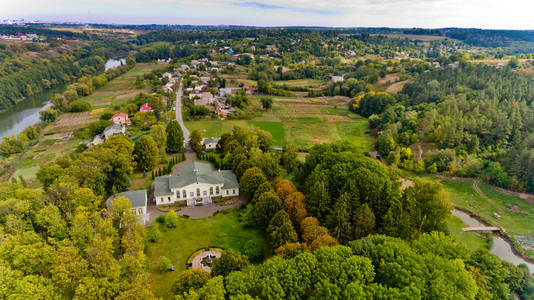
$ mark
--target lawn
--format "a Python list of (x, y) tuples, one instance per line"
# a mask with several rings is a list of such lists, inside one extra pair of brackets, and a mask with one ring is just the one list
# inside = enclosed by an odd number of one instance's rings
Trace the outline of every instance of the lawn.
[[(188, 257), (197, 250), (204, 247), (217, 247), (241, 251), (245, 243), (250, 240), (256, 241), (266, 249), (265, 253), (269, 254), (270, 250), (262, 232), (253, 228), (247, 227), (239, 221), (239, 210), (235, 209), (231, 211), (222, 212), (212, 217), (201, 219), (191, 219), (181, 218), (177, 228), (169, 229), (161, 225), (153, 225), (159, 227), (162, 232), (162, 237), (155, 243), (148, 246), (147, 250), (147, 254), (149, 262), (149, 280), (156, 297), (171, 298), (172, 295), (170, 290), (176, 278), (178, 272), (185, 270)], [(170, 259), (176, 268), (176, 272), (169, 272), (163, 273), (159, 271), (160, 259), (161, 256), (165, 256)]]
[(203, 138), (208, 137), (219, 137), (223, 133), (231, 133), (234, 126), (240, 126), (249, 127), (247, 121), (237, 120), (228, 120), (224, 121), (220, 120), (202, 120), (198, 121), (185, 121), (185, 126), (189, 129), (190, 133), (193, 130), (198, 130)]
[(270, 133), (271, 133), (272, 137), (273, 137), (274, 145), (278, 146), (282, 146), (284, 144), (285, 138), (285, 133), (283, 124), (281, 122), (259, 121), (249, 121), (248, 123)]

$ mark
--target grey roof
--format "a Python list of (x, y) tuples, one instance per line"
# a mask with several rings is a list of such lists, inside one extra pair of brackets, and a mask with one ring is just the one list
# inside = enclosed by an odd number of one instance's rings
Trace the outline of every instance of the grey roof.
[(180, 188), (196, 183), (219, 184), (223, 184), (223, 189), (239, 188), (239, 184), (235, 175), (231, 170), (213, 170), (211, 163), (195, 161), (193, 162), (186, 162), (184, 165), (180, 166), (180, 171), (178, 176), (164, 176), (156, 177), (153, 185), (154, 187), (154, 197), (172, 195), (171, 189)]
[(117, 124), (112, 124), (108, 126), (104, 129), (104, 132), (107, 132), (109, 130), (121, 131), (123, 129), (123, 125)]
[(106, 204), (108, 207), (110, 204), (110, 202), (120, 196), (126, 197), (130, 201), (132, 208), (146, 206), (147, 204), (147, 195), (146, 190), (137, 190), (133, 191), (128, 191), (116, 194), (107, 199)]
[(217, 143), (220, 139), (221, 138), (213, 137), (207, 137), (209, 138), (204, 138), (203, 141), (204, 144)]

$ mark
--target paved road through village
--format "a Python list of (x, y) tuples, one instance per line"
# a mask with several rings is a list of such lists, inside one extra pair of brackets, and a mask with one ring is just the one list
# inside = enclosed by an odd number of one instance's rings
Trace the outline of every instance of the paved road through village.
[(183, 124), (182, 111), (182, 104), (183, 86), (183, 82), (181, 78), (179, 88), (176, 94), (176, 106), (175, 110), (176, 114), (176, 119), (179, 123), (182, 129), (184, 136), (184, 142), (186, 146), (189, 140), (189, 132), (184, 123)]

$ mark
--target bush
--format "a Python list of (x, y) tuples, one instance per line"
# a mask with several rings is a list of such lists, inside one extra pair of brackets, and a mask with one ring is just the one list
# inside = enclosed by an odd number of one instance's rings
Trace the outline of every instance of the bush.
[(166, 219), (165, 215), (160, 215), (156, 218), (156, 222), (160, 224), (164, 224), (165, 223), (165, 219)]
[(245, 243), (244, 247), (243, 252), (248, 257), (249, 261), (253, 263), (257, 263), (262, 261), (264, 257), (263, 247), (262, 247), (255, 241), (250, 240)]
[(160, 259), (160, 271), (165, 272), (171, 269), (172, 265), (171, 261), (167, 258), (165, 256), (161, 256)]
[(67, 106), (67, 111), (70, 112), (86, 112), (91, 110), (91, 104), (85, 101), (78, 100), (69, 104), (68, 108)]
[(174, 228), (177, 226), (178, 222), (178, 217), (175, 213), (174, 210), (171, 209), (166, 216), (165, 219), (166, 226), (169, 228)]
[(107, 112), (103, 113), (100, 117), (100, 120), (110, 120), (114, 114), (113, 112)]
[(148, 231), (146, 237), (149, 242), (155, 243), (160, 238), (161, 234), (161, 233), (159, 230), (157, 225), (153, 225)]
[(177, 281), (175, 283), (173, 287), (173, 292), (177, 295), (181, 295), (188, 292), (192, 289), (197, 289), (202, 287), (210, 278), (210, 273), (203, 270), (197, 269), (188, 269), (178, 275)]

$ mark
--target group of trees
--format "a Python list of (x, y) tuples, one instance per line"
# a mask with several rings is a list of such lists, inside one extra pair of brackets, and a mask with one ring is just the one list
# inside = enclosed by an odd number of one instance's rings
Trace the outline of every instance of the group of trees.
[[(388, 162), (410, 169), (432, 172), (449, 172), (456, 175), (467, 176), (477, 176), (493, 184), (513, 189), (534, 192), (534, 155), (532, 148), (534, 122), (531, 96), (530, 92), (534, 86), (532, 75), (517, 72), (508, 67), (500, 69), (480, 64), (463, 63), (457, 68), (436, 69), (421, 75), (412, 83), (407, 83), (401, 93), (395, 96), (385, 94), (365, 95), (362, 99), (357, 98), (352, 104), (355, 111), (369, 117), (371, 127), (378, 129), (377, 149), (383, 157), (389, 157)], [(427, 153), (423, 162), (415, 163), (409, 146), (417, 141), (432, 142), (439, 148), (435, 151)]]
[(303, 166), (298, 170), (296, 178), (298, 184), (304, 192), (307, 209), (310, 214), (326, 225), (330, 232), (340, 243), (363, 237), (369, 234), (380, 233), (395, 237), (412, 238), (421, 232), (440, 231), (446, 231), (446, 218), (449, 213), (449, 208), (445, 197), (439, 184), (420, 181), (416, 181), (414, 186), (401, 191), (398, 178), (393, 171), (371, 158), (358, 154), (356, 150), (344, 143), (337, 142), (332, 144), (315, 145), (310, 151)]
[[(528, 287), (531, 276), (526, 269), (520, 269), (509, 263), (501, 261), (486, 250), (479, 250), (471, 253), (464, 245), (441, 233), (421, 234), (418, 239), (407, 241), (381, 235), (372, 235), (362, 239), (353, 241), (346, 246), (323, 247), (313, 252), (296, 252), (287, 257), (276, 256), (259, 265), (251, 266), (226, 274), (212, 274), (212, 278), (202, 277), (202, 283), (195, 286), (181, 284), (179, 292), (184, 292), (178, 299), (216, 299), (235, 298), (288, 299), (313, 299), (322, 298), (345, 299), (443, 299), (507, 299), (512, 292), (523, 293)], [(190, 281), (180, 280), (180, 282), (194, 282), (193, 275)]]
[(31, 189), (12, 183), (4, 183), (0, 188), (0, 204), (3, 208), (0, 214), (0, 235), (2, 239), (0, 246), (0, 265), (3, 288), (0, 292), (2, 298), (38, 298), (55, 299), (75, 296), (82, 299), (110, 298), (125, 299), (153, 297), (146, 281), (145, 230), (130, 207), (128, 199), (121, 197), (112, 200), (106, 209), (103, 201), (108, 195), (124, 190), (129, 184), (129, 176), (132, 170), (132, 143), (122, 135), (109, 139), (105, 142), (71, 158), (63, 157), (42, 166), (36, 174), (45, 189)]

